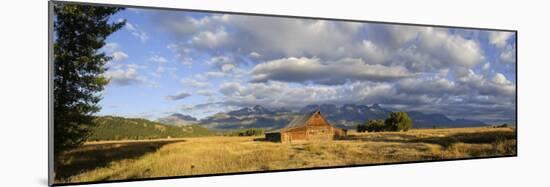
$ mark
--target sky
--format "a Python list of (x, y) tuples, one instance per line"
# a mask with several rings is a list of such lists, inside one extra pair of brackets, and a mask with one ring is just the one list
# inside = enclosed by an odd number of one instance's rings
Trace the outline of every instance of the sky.
[(190, 115), (200, 119), (217, 113), (257, 105), (272, 108), (298, 109), (310, 104), (377, 104), (393, 110), (418, 111), (429, 113), (442, 113), (452, 118), (467, 118), (489, 122), (514, 121), (516, 108), (516, 47), (514, 32), (369, 23), (271, 17), (148, 9), (126, 9), (110, 17), (112, 22), (127, 21), (124, 27), (107, 38), (107, 44), (100, 50), (114, 58), (105, 65), (110, 69), (104, 75), (112, 80), (102, 93), (103, 98), (99, 104), (102, 108), (98, 115), (114, 115), (155, 119), (174, 113)]

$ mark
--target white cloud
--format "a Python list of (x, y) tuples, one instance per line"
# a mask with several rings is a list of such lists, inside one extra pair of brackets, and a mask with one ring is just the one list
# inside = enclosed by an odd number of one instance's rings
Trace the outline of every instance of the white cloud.
[(498, 31), (488, 31), (489, 33), (489, 42), (494, 45), (500, 48), (502, 48), (506, 46), (507, 45), (507, 41), (513, 34), (512, 32)]
[(192, 65), (193, 63), (193, 59), (190, 57), (185, 57), (187, 58), (183, 58), (181, 61), (181, 64), (186, 65)]
[(120, 49), (120, 45), (118, 43), (110, 42), (111, 43), (107, 43), (102, 47), (103, 48), (101, 49), (107, 53), (112, 53), (116, 51), (119, 51)]
[(172, 101), (177, 100), (181, 100), (191, 96), (191, 94), (184, 92), (180, 92), (174, 95), (171, 95), (164, 97), (168, 100)]
[(382, 63), (388, 59), (390, 55), (387, 53), (390, 53), (386, 50), (378, 46), (371, 41), (367, 40), (363, 40), (362, 44), (361, 46), (364, 51), (364, 52), (366, 59), (373, 63)]
[[(195, 47), (211, 49), (214, 48), (227, 50), (244, 55), (255, 54), (250, 57), (267, 59), (278, 58), (282, 56), (318, 56), (323, 57), (328, 55), (332, 56), (337, 55), (341, 58), (343, 54), (334, 54), (335, 50), (342, 46), (348, 46), (347, 49), (352, 49), (354, 39), (353, 36), (359, 33), (362, 23), (344, 23), (319, 20), (293, 19), (266, 17), (256, 17), (237, 15), (216, 15), (199, 18), (194, 18), (187, 15), (180, 15), (173, 14), (169, 15), (158, 15), (156, 19), (160, 20), (157, 22), (163, 28), (174, 34), (175, 37), (185, 41), (190, 40)], [(239, 31), (228, 33), (229, 28)]]
[[(193, 41), (195, 49), (206, 48), (200, 51), (216, 56), (222, 51), (236, 56), (230, 58), (249, 57), (259, 60), (271, 60), (292, 57), (318, 58), (324, 61), (335, 61), (345, 58), (362, 58), (369, 64), (387, 64), (404, 66), (412, 70), (423, 72), (436, 70), (442, 67), (451, 66), (457, 66), (468, 69), (475, 66), (485, 59), (483, 51), (478, 42), (472, 39), (468, 39), (457, 33), (452, 33), (447, 29), (427, 27), (397, 25), (338, 22), (319, 20), (277, 18), (271, 17), (256, 17), (237, 15), (215, 15), (198, 18), (194, 18), (188, 15), (175, 15), (163, 16), (158, 23), (183, 41)], [(182, 48), (190, 46), (182, 42)], [(363, 34), (364, 30), (367, 34), (367, 40)], [(228, 30), (237, 32), (226, 32)], [(180, 54), (185, 54), (182, 50)], [(222, 64), (217, 67), (221, 68)]]
[(190, 79), (186, 78), (186, 79), (181, 80), (182, 83), (188, 86), (195, 87), (208, 87), (210, 85), (209, 82), (203, 81), (205, 82), (194, 80), (196, 79)]
[(373, 65), (367, 64), (361, 59), (344, 59), (334, 62), (322, 62), (317, 58), (285, 58), (271, 61), (256, 65), (252, 70), (252, 79), (256, 82), (265, 82), (269, 80), (303, 83), (310, 81), (315, 83), (324, 84), (342, 84), (348, 81), (366, 80), (367, 81), (377, 81), (397, 79), (413, 76), (407, 69), (401, 66), (386, 66), (377, 64)]
[[(250, 106), (259, 104), (265, 106), (275, 108), (282, 107), (298, 109), (310, 104), (321, 104), (326, 103), (339, 104), (354, 103), (377, 102), (391, 103), (392, 102), (404, 102), (398, 92), (390, 84), (384, 83), (358, 82), (352, 83), (348, 83), (344, 85), (310, 85), (297, 87), (288, 83), (280, 82), (258, 83), (251, 83), (244, 85), (234, 82), (229, 82), (220, 85), (220, 91), (224, 96), (224, 103), (233, 106)], [(419, 99), (409, 99), (414, 102), (429, 102)]]
[(221, 67), (222, 72), (228, 72), (232, 71), (235, 67), (235, 65), (233, 64), (223, 64)]
[(113, 61), (122, 61), (126, 60), (129, 56), (124, 52), (122, 51), (120, 45), (117, 43), (111, 42), (106, 44), (99, 50), (106, 53), (111, 56)]
[(225, 56), (221, 55), (223, 56), (215, 56), (211, 57), (207, 63), (211, 65), (216, 65), (220, 66), (224, 64), (231, 64), (235, 63), (233, 59), (229, 56)]
[(456, 94), (460, 91), (455, 82), (443, 77), (429, 77), (425, 78), (410, 78), (399, 81), (397, 85), (398, 89), (404, 93), (417, 94), (427, 94), (440, 96), (442, 94)]
[(499, 97), (504, 97), (508, 99), (513, 99), (515, 94), (516, 88), (515, 84), (507, 79), (502, 73), (496, 73), (489, 81), (484, 75), (475, 73), (473, 70), (469, 70), (468, 75), (458, 78), (457, 83), (461, 86), (460, 88), (463, 92), (467, 92), (473, 96), (477, 96), (475, 94), (490, 96)]
[(249, 53), (249, 56), (253, 58), (260, 58), (261, 56), (262, 55), (258, 53), (253, 51), (254, 52)]
[(138, 30), (138, 26), (130, 23), (131, 22), (126, 22), (125, 27), (133, 36), (137, 38), (143, 43), (147, 41), (149, 37), (148, 37), (147, 33), (139, 29)]
[(211, 31), (204, 31), (200, 32), (195, 36), (192, 39), (193, 44), (195, 44), (199, 46), (212, 49), (220, 46), (227, 42), (228, 37), (228, 33), (223, 29), (219, 29), (213, 32)]
[[(237, 63), (232, 56), (222, 55), (218, 56), (214, 56), (210, 58), (207, 62), (207, 64), (215, 68), (220, 71), (222, 72), (220, 73), (226, 74), (231, 72), (236, 69), (237, 69)], [(220, 75), (221, 77), (221, 74), (217, 74)]]
[(498, 84), (505, 85), (510, 84), (512, 83), (508, 80), (507, 79), (504, 75), (500, 73), (496, 73), (492, 79), (493, 82)]
[(488, 70), (490, 67), (490, 63), (488, 62), (484, 64), (482, 68), (484, 70)]
[(168, 61), (167, 59), (162, 56), (158, 55), (154, 55), (150, 57), (149, 60), (151, 62), (156, 63), (161, 65), (167, 63)]
[(240, 92), (241, 88), (240, 84), (235, 82), (225, 82), (227, 83), (222, 83), (219, 90), (222, 94), (227, 95), (234, 95)]
[(125, 53), (121, 51), (117, 51), (115, 52), (114, 52), (111, 54), (113, 58), (114, 61), (122, 61), (127, 59), (128, 57), (129, 56)]
[(180, 60), (181, 64), (186, 65), (192, 65), (194, 60), (190, 55), (194, 50), (185, 45), (184, 45), (172, 43), (168, 45), (167, 44), (167, 48), (173, 52), (174, 52), (175, 56)]
[(444, 63), (452, 65), (457, 65), (469, 68), (473, 67), (485, 59), (483, 50), (482, 49), (477, 41), (466, 39), (459, 35), (451, 34), (445, 29), (436, 29), (428, 26), (427, 28), (423, 29), (420, 36), (422, 41), (419, 48), (424, 52)]
[(507, 45), (501, 53), (499, 57), (501, 61), (501, 62), (508, 63), (515, 63), (516, 61), (516, 47), (511, 45)]
[(222, 72), (208, 71), (210, 72), (206, 72), (206, 76), (207, 76), (211, 78), (217, 78), (222, 77), (228, 75)]
[(134, 65), (127, 65), (126, 68), (120, 67), (118, 67), (120, 66), (114, 67), (105, 73), (105, 77), (109, 78), (111, 84), (122, 86), (126, 86), (134, 84), (136, 84), (144, 82), (144, 78), (140, 77), (138, 74), (137, 70), (138, 66)]
[(196, 91), (197, 94), (205, 96), (211, 96), (214, 94), (209, 90), (204, 89)]

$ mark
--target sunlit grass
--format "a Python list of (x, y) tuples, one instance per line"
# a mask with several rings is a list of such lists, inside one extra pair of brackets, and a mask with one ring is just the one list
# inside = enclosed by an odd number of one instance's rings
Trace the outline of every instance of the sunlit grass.
[[(348, 138), (343, 140), (294, 143), (276, 143), (256, 140), (263, 137), (214, 137), (186, 138), (182, 140), (163, 142), (139, 142), (135, 144), (128, 142), (103, 144), (99, 143), (89, 144), (81, 148), (68, 153), (65, 157), (65, 167), (71, 168), (69, 173), (60, 172), (56, 182), (82, 182), (156, 177), (177, 176), (271, 170), (351, 165), (449, 159), (511, 155), (516, 155), (516, 140), (514, 130), (509, 128), (461, 128), (457, 129), (416, 129), (406, 132), (359, 133), (350, 132)], [(104, 165), (93, 167), (93, 161), (99, 157)], [(133, 156), (123, 157), (126, 152)], [(87, 159), (92, 162), (82, 162)], [(89, 165), (78, 165), (84, 163)], [(119, 146), (118, 150), (115, 145)]]

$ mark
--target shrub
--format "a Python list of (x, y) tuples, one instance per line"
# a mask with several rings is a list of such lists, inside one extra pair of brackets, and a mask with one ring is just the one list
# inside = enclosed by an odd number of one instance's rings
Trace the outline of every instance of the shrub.
[(368, 120), (366, 127), (366, 130), (370, 132), (381, 132), (386, 130), (386, 126), (385, 125), (384, 120), (378, 119), (374, 120)]
[(367, 131), (367, 125), (365, 124), (358, 124), (356, 130), (358, 131), (356, 132), (362, 133)]

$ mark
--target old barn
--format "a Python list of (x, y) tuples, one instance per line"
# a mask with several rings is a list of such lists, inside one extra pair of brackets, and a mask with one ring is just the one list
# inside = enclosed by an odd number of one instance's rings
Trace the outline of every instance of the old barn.
[(291, 121), (287, 126), (277, 131), (268, 132), (264, 135), (266, 135), (266, 140), (272, 141), (289, 142), (297, 141), (326, 140), (331, 140), (342, 137), (346, 136), (346, 130), (334, 127), (322, 116), (320, 111), (318, 109), (317, 111), (310, 113), (306, 115), (300, 116)]

